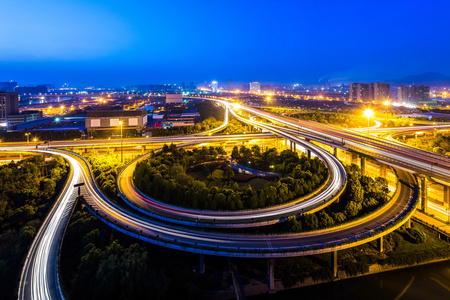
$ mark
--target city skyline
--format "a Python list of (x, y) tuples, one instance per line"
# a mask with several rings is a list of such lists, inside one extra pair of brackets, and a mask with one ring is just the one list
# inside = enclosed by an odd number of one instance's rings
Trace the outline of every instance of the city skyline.
[[(19, 3), (7, 0), (4, 4), (5, 11), (10, 11), (0, 22), (4, 29), (0, 36), (6, 42), (0, 48), (2, 80), (13, 80), (29, 84), (52, 82), (59, 84), (67, 82), (73, 85), (118, 85), (191, 81), (247, 81), (314, 84), (320, 81), (369, 82), (394, 80), (401, 77), (431, 72), (447, 73), (450, 63), (446, 53), (450, 43), (444, 38), (449, 22), (444, 16), (450, 5), (438, 0), (424, 5), (423, 1), (400, 1), (395, 3), (380, 1), (370, 7), (356, 1), (326, 2), (321, 6), (303, 1), (296, 3), (283, 1), (274, 6), (268, 1), (256, 1), (217, 3), (172, 1), (163, 3), (132, 1), (125, 3), (118, 1), (70, 1), (62, 3), (52, 0), (47, 0), (37, 3), (27, 0)], [(433, 30), (428, 30), (431, 22), (434, 26)]]

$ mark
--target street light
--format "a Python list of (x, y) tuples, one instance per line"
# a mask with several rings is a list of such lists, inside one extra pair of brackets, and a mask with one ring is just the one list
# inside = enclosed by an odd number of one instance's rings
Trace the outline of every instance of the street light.
[(121, 161), (123, 164), (123, 121), (119, 121), (121, 132)]
[(372, 117), (374, 114), (373, 110), (369, 109), (367, 109), (364, 111), (364, 115), (367, 116), (368, 120), (368, 128), (367, 126), (368, 131), (368, 135), (369, 135), (369, 131), (370, 117)]
[(25, 133), (25, 134), (27, 137), (27, 146), (29, 146), (29, 137), (30, 133)]

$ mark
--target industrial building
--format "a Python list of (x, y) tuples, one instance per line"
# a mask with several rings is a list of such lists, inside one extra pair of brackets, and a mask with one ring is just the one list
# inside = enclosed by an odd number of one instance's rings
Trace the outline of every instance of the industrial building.
[(86, 128), (88, 132), (96, 131), (109, 130), (116, 130), (121, 127), (121, 121), (122, 123), (122, 130), (136, 130), (137, 133), (141, 133), (145, 127), (147, 123), (147, 115), (146, 110), (125, 111), (121, 110), (106, 110), (100, 111), (95, 110), (91, 111), (87, 111), (86, 122)]
[(183, 103), (182, 94), (174, 93), (176, 94), (168, 93), (166, 95), (166, 104), (178, 104)]

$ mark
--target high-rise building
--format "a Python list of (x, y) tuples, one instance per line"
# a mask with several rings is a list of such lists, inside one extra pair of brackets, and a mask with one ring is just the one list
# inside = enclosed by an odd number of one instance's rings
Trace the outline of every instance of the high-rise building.
[(5, 123), (6, 123), (8, 115), (15, 115), (19, 113), (19, 98), (17, 93), (7, 93), (0, 91), (0, 122)]
[(232, 82), (231, 78), (229, 81), (228, 79), (228, 89), (229, 91), (234, 90), (233, 80)]
[(358, 83), (353, 83), (350, 85), (349, 92), (349, 100), (352, 101), (357, 101), (357, 91)]
[(359, 101), (364, 102), (369, 101), (369, 90), (370, 86), (369, 84), (361, 83), (352, 83), (350, 86), (350, 100), (353, 101)]
[(411, 98), (411, 103), (415, 104), (419, 104), (419, 102), (425, 102), (429, 101), (429, 87), (427, 86), (411, 86), (411, 94), (410, 92)]
[(375, 85), (374, 83), (370, 83), (369, 86), (369, 93), (368, 100), (370, 101), (374, 101), (375, 99)]
[(409, 98), (409, 87), (407, 86), (399, 86), (398, 89), (398, 95), (397, 97), (399, 102), (402, 102), (409, 103), (410, 99)]
[(260, 93), (261, 89), (260, 87), (260, 83), (258, 82), (251, 82), (250, 85), (250, 92)]
[(378, 82), (377, 81), (374, 85), (374, 100), (377, 101), (382, 102), (390, 99), (390, 84)]
[(215, 93), (218, 91), (218, 82), (216, 81), (212, 81), (211, 86), (212, 92)]

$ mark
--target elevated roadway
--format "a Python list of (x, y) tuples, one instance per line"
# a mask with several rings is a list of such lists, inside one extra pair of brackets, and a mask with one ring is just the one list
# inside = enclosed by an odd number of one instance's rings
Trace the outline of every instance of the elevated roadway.
[(355, 246), (376, 239), (401, 226), (415, 210), (418, 198), (417, 182), (411, 174), (402, 171), (398, 171), (400, 182), (398, 193), (389, 209), (374, 215), (370, 218), (360, 222), (353, 222), (336, 230), (331, 229), (320, 232), (309, 232), (297, 234), (269, 235), (253, 235), (231, 234), (202, 231), (165, 224), (119, 206), (115, 204), (102, 194), (95, 184), (86, 161), (82, 157), (69, 153), (52, 150), (53, 154), (62, 153), (69, 155), (77, 161), (73, 168), (81, 171), (83, 180), (87, 184), (82, 188), (86, 204), (91, 212), (108, 225), (133, 237), (159, 245), (185, 251), (214, 255), (236, 257), (283, 257), (307, 255), (330, 252)]
[(234, 116), (240, 120), (255, 126), (266, 129), (286, 138), (292, 142), (298, 144), (311, 151), (324, 162), (329, 171), (329, 177), (323, 186), (312, 194), (289, 203), (268, 208), (254, 210), (232, 211), (214, 211), (196, 210), (170, 205), (156, 200), (140, 192), (134, 184), (134, 171), (137, 163), (149, 157), (149, 153), (133, 161), (121, 171), (117, 179), (119, 193), (124, 201), (137, 210), (154, 218), (178, 224), (200, 227), (213, 227), (230, 228), (260, 226), (268, 225), (284, 221), (287, 217), (301, 213), (316, 211), (328, 205), (336, 199), (340, 195), (344, 188), (346, 183), (346, 175), (345, 170), (341, 162), (327, 151), (315, 145), (273, 126), (250, 120), (244, 119), (233, 112)]
[[(79, 182), (81, 174), (79, 168), (76, 168), (76, 160), (69, 155), (57, 153), (62, 156), (71, 164), (71, 169), (66, 182), (59, 196), (41, 226), (29, 250), (23, 267), (19, 285), (18, 300), (39, 299), (55, 299), (60, 300), (64, 299), (59, 283), (58, 266), (58, 258), (60, 247), (61, 239), (76, 197), (73, 185)], [(50, 155), (55, 153), (48, 151), (36, 152), (37, 153)]]
[(362, 135), (353, 131), (309, 121), (304, 121), (281, 116), (275, 114), (244, 106), (238, 106), (237, 108), (259, 117), (270, 121), (296, 130), (300, 136), (335, 147), (348, 150), (353, 150), (370, 156), (379, 161), (388, 165), (406, 170), (423, 174), (430, 174), (444, 180), (450, 176), (450, 158), (445, 157), (411, 147), (392, 143), (384, 139), (370, 136)]

